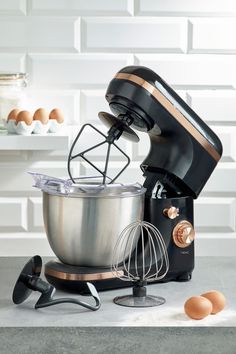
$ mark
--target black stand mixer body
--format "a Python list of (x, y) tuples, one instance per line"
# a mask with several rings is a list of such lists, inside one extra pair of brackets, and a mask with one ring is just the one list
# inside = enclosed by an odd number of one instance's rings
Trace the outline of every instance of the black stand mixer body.
[[(145, 208), (144, 219), (158, 228), (164, 239), (168, 251), (169, 261), (169, 269), (167, 274), (162, 281), (168, 281), (172, 280), (183, 281), (191, 280), (191, 275), (194, 268), (194, 241), (191, 240), (189, 244), (183, 244), (184, 247), (180, 247), (182, 244), (175, 244), (173, 237), (173, 231), (178, 229), (178, 225), (186, 224), (192, 233), (194, 224), (193, 215), (193, 197), (164, 198), (154, 199), (147, 196), (145, 199)], [(162, 212), (172, 209), (170, 208), (178, 210), (178, 215), (173, 219), (169, 218)]]
[[(148, 68), (137, 66), (128, 66), (119, 71), (109, 84), (106, 94), (106, 98), (115, 117), (107, 113), (100, 113), (99, 117), (107, 123), (107, 117), (110, 124), (119, 136), (125, 132), (137, 141), (133, 128), (148, 134), (150, 138), (150, 150), (141, 166), (144, 178), (144, 187), (146, 188), (144, 210), (144, 220), (156, 226), (163, 236), (167, 249), (169, 260), (169, 270), (162, 281), (176, 280), (185, 281), (190, 279), (194, 266), (194, 221), (193, 202), (199, 195), (217, 164), (222, 154), (222, 146), (220, 141), (214, 133), (180, 97), (156, 74)], [(84, 291), (85, 276), (100, 290), (130, 286), (131, 284), (109, 275), (110, 269), (99, 269), (95, 267), (78, 267), (58, 262), (49, 262), (45, 268), (45, 274), (48, 280), (57, 287), (65, 288), (79, 292)], [(146, 246), (144, 255), (148, 257), (148, 246)]]
[(222, 154), (222, 146), (220, 141), (214, 133), (197, 115), (160, 77), (148, 68), (137, 66), (129, 66), (119, 71), (108, 87), (106, 97), (112, 111), (118, 118), (128, 116), (132, 128), (142, 131), (147, 132), (150, 138), (150, 149), (148, 154), (141, 166), (145, 179), (144, 186), (147, 189), (145, 199), (144, 219), (157, 227), (163, 235), (168, 251), (170, 266), (169, 270), (164, 280), (189, 280), (194, 266), (194, 240), (193, 200), (197, 198), (213, 171)]

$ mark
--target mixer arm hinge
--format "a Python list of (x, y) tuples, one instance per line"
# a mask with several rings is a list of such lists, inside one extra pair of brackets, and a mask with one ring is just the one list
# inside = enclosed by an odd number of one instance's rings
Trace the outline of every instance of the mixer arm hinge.
[(152, 192), (152, 198), (154, 199), (158, 199), (166, 197), (166, 192), (167, 192), (164, 187), (164, 185), (158, 180), (156, 183)]
[(146, 196), (147, 196), (154, 199), (165, 198), (166, 198), (167, 191), (165, 185), (159, 180), (161, 179), (157, 178), (162, 176), (157, 174), (159, 173), (154, 173), (147, 171), (145, 171), (144, 175), (146, 178), (143, 186), (147, 189)]

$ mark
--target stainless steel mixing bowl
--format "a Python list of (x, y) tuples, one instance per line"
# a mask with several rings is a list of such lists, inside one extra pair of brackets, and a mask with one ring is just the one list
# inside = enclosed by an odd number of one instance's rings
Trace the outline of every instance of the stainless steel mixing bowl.
[(52, 191), (43, 191), (43, 211), (44, 221), (47, 237), (51, 247), (56, 256), (64, 263), (79, 266), (111, 267), (112, 257), (114, 247), (121, 232), (127, 225), (138, 220), (143, 220), (144, 200), (145, 189), (138, 184), (128, 185), (119, 185), (115, 184), (105, 185), (83, 184), (77, 185), (73, 185), (67, 195), (59, 195), (58, 190), (54, 185)]

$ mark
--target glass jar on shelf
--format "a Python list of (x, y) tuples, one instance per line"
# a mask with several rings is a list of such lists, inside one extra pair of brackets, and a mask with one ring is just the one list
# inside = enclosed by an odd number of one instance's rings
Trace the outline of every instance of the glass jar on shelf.
[(5, 123), (7, 119), (9, 114), (12, 110), (16, 108), (21, 109), (28, 109), (29, 103), (26, 90), (27, 85), (27, 81), (28, 75), (25, 73), (0, 73), (0, 123), (3, 124)]

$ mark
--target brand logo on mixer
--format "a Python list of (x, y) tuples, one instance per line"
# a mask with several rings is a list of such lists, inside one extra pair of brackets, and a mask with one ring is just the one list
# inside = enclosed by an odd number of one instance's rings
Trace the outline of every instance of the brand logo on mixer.
[(183, 255), (188, 254), (189, 254), (189, 251), (181, 251), (180, 253)]

